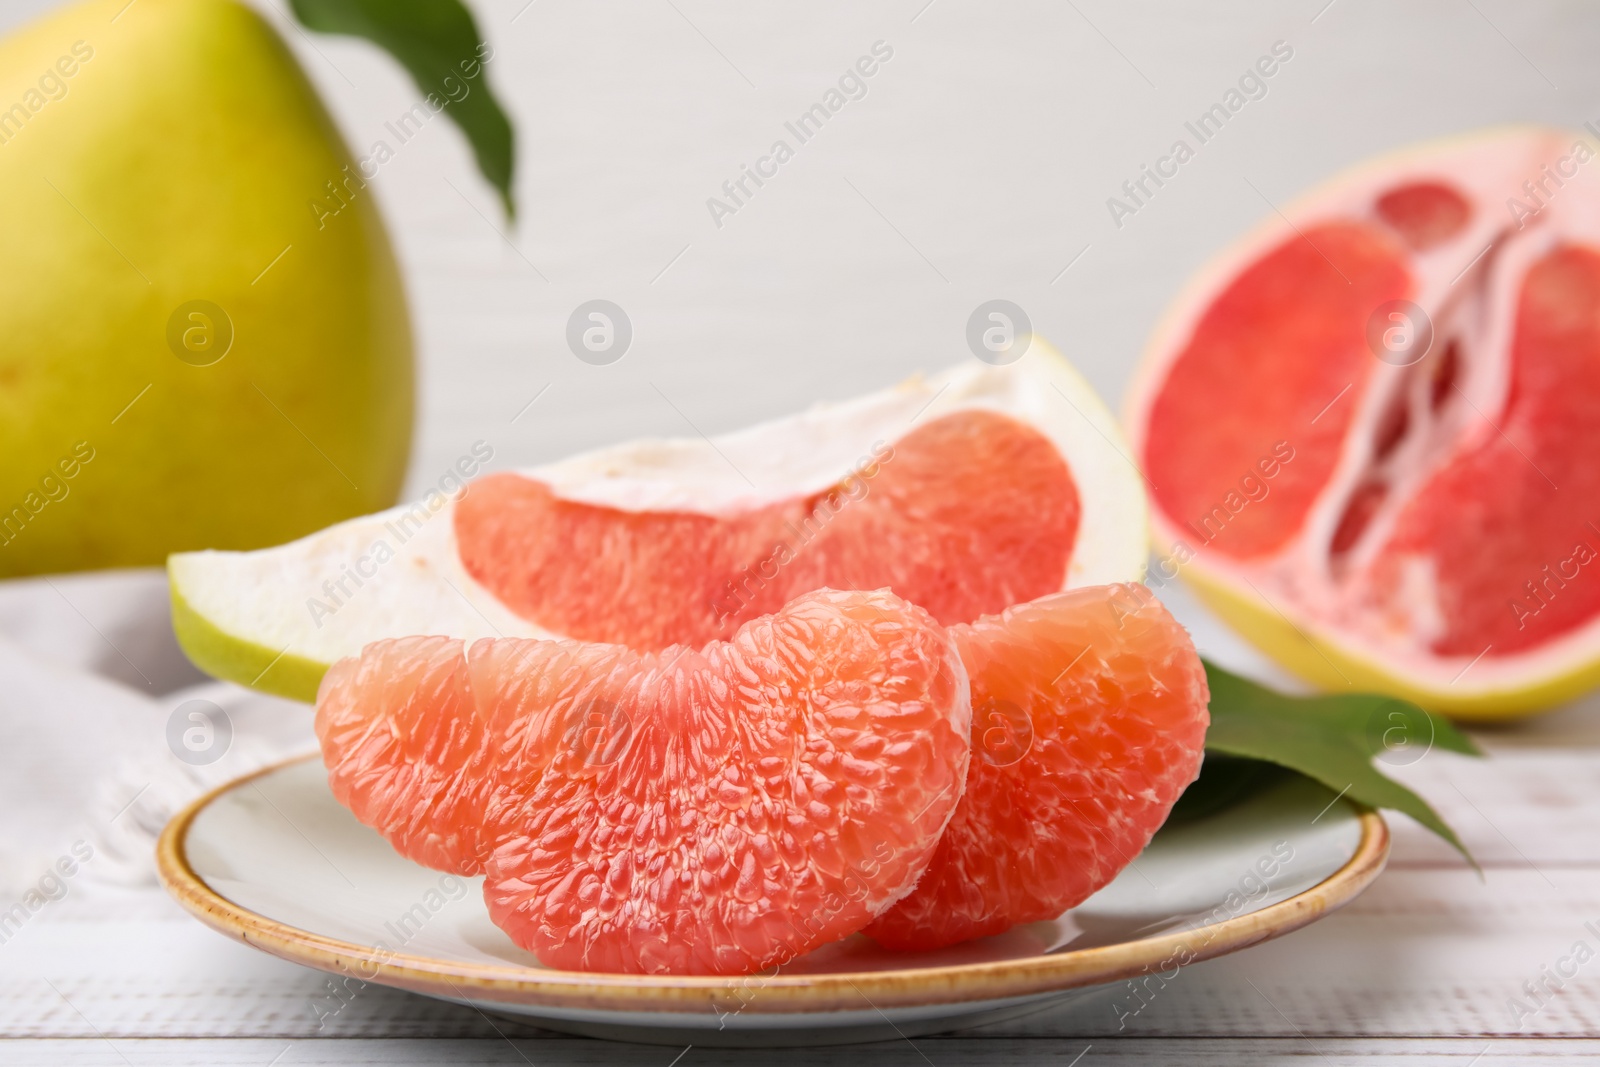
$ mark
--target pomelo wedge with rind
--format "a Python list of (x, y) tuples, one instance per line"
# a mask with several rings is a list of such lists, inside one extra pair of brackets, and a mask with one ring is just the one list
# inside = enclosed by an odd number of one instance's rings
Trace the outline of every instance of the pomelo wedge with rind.
[(1600, 684), (1600, 578), (1587, 565), (1600, 554), (1600, 467), (1592, 463), (1600, 424), (1600, 168), (1587, 134), (1519, 126), (1419, 146), (1357, 167), (1308, 193), (1197, 273), (1152, 335), (1125, 421), (1151, 492), (1158, 582), (1180, 574), (1226, 620), (1285, 666), (1332, 690), (1378, 689), (1462, 718), (1501, 719), (1537, 711)]
[(724, 516), (679, 512), (635, 512), (561, 499), (545, 482), (512, 474), (490, 474), (457, 503), (454, 517), (458, 550), (469, 573), (519, 615), (543, 627), (585, 640), (614, 642), (641, 649), (727, 637), (745, 620), (775, 611), (794, 596), (818, 587), (862, 588), (891, 587), (944, 622), (961, 622), (1061, 588), (1078, 534), (1081, 505), (1071, 469), (1045, 434), (1005, 414), (976, 408), (923, 418), (895, 442), (875, 442), (871, 457), (834, 486)]
[[(491, 636), (561, 638), (572, 619), (586, 636), (621, 637), (646, 648), (729, 636), (737, 626), (811, 585), (889, 587), (935, 600), (943, 622), (958, 622), (1055, 589), (1138, 579), (1143, 572), (1147, 513), (1140, 479), (1114, 420), (1085, 381), (1037, 336), (1021, 360), (1001, 368), (974, 361), (886, 390), (716, 437), (635, 441), (512, 474), (493, 474), (466, 488), (468, 506), (480, 486), (537, 481), (566, 511), (598, 519), (614, 538), (632, 522), (690, 521), (728, 532), (753, 517), (777, 512), (796, 555), (766, 580), (773, 536), (748, 539), (755, 558), (733, 574), (706, 569), (706, 556), (690, 551), (677, 557), (694, 597), (664, 596), (658, 583), (634, 590), (635, 605), (695, 603), (691, 617), (605, 631), (606, 619), (626, 617), (615, 599), (584, 607), (586, 595), (615, 589), (619, 576), (639, 572), (641, 537), (628, 552), (570, 555), (551, 561), (565, 580), (588, 575), (592, 589), (552, 599), (566, 613), (541, 623), (521, 613), (532, 609), (480, 566), (494, 546), (463, 562), (459, 498), (436, 491), (417, 504), (350, 521), (287, 545), (251, 553), (199, 552), (174, 555), (169, 562), (176, 632), (191, 660), (220, 677), (303, 700), (312, 700), (321, 671), (376, 639), (422, 633), (472, 639)], [(1058, 491), (1053, 518), (1025, 506), (1032, 490), (1008, 463), (924, 463), (916, 470), (908, 451), (884, 463), (877, 454), (951, 418), (968, 425), (1009, 423), (1008, 448), (1024, 440), (1035, 473), (1050, 467), (1050, 448), (1059, 455), (1075, 505)], [(803, 542), (791, 532), (816, 521), (795, 514), (795, 505), (830, 498), (843, 502), (822, 537)], [(952, 519), (975, 494), (1010, 509), (998, 525), (967, 507), (969, 528)], [(852, 480), (877, 463), (864, 499), (849, 499)], [(725, 596), (730, 579), (748, 594), (736, 602)], [(924, 458), (954, 446), (937, 442)]]
[(332, 667), (321, 686), (315, 723), (334, 795), (411, 859), (458, 873), (485, 873), (484, 894), (492, 919), (519, 944), (553, 967), (635, 973), (742, 974), (771, 966), (857, 930), (914, 887), (961, 795), (970, 751), (970, 688), (950, 634), (926, 612), (888, 593), (820, 590), (741, 626), (730, 641), (651, 652), (572, 641), (419, 637), (382, 640)]

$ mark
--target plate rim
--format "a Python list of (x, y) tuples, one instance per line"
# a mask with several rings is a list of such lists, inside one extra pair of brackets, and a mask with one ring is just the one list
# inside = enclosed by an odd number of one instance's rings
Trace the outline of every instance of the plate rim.
[(227, 898), (192, 869), (185, 851), (187, 834), (197, 816), (218, 798), (263, 777), (321, 756), (309, 753), (276, 762), (213, 787), (170, 818), (156, 843), (157, 874), (164, 888), (188, 912), (220, 934), (286, 960), (331, 973), (452, 1000), (592, 1011), (648, 1013), (717, 1013), (718, 996), (737, 996), (740, 1009), (748, 1005), (743, 994), (759, 994), (760, 1014), (785, 1015), (860, 1010), (863, 1000), (873, 1008), (960, 1004), (1022, 998), (1112, 982), (1172, 965), (1179, 954), (1189, 954), (1182, 966), (1223, 955), (1297, 930), (1352, 901), (1383, 871), (1390, 851), (1390, 831), (1377, 810), (1356, 811), (1362, 835), (1349, 859), (1320, 882), (1282, 901), (1219, 922), (1114, 944), (998, 961), (876, 971), (734, 976), (659, 976), (534, 969), (519, 965), (466, 963), (385, 950), (325, 936), (264, 916)]

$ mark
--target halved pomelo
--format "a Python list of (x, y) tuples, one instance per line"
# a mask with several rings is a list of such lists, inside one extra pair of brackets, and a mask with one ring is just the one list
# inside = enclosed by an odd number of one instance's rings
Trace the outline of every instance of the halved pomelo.
[(1157, 580), (1180, 572), (1238, 630), (1295, 671), (1330, 688), (1378, 688), (1460, 716), (1492, 718), (1528, 712), (1577, 694), (1600, 682), (1600, 578), (1590, 566), (1600, 549), (1594, 504), (1600, 491), (1600, 163), (1588, 138), (1554, 129), (1503, 129), (1425, 146), (1367, 164), (1324, 184), (1200, 272), (1151, 340), (1140, 384), (1131, 393), (1128, 424), (1155, 503), (1153, 525), (1164, 554)]
[(856, 931), (913, 888), (961, 795), (970, 749), (970, 688), (950, 635), (923, 610), (888, 593), (821, 590), (741, 626), (729, 641), (650, 652), (566, 640), (410, 638), (383, 640), (331, 668), (321, 686), (315, 723), (335, 795), (413, 860), (460, 873), (486, 872), (484, 891), (492, 920), (549, 966), (624, 972), (733, 974), (759, 970)]
[(934, 377), (715, 438), (637, 441), (532, 469), (482, 477), (458, 497), (434, 492), (425, 502), (341, 524), (286, 546), (250, 553), (200, 552), (170, 559), (175, 630), (193, 661), (219, 676), (309, 701), (326, 666), (381, 638), (404, 636), (583, 638), (649, 649), (728, 638), (744, 623), (813, 588), (891, 588), (949, 625), (1065, 588), (1139, 578), (1145, 561), (1143, 488), (1111, 418), (1087, 384), (1038, 337), (1024, 358), (1003, 368), (972, 362)]
[(887, 948), (925, 950), (1003, 931), (1017, 924), (1056, 918), (1108, 883), (1142, 851), (1199, 770), (1209, 718), (1206, 674), (1189, 635), (1145, 586), (1129, 584), (1086, 588), (1045, 597), (951, 629), (972, 686), (972, 754), (963, 797), (916, 889), (864, 930)]

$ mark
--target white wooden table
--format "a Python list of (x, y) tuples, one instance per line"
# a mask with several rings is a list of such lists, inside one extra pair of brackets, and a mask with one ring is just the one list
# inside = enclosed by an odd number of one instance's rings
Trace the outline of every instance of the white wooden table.
[[(520, 228), (506, 231), (455, 132), (434, 121), (371, 184), (392, 226), (412, 294), (422, 376), (411, 489), (426, 487), (476, 439), (492, 443), (498, 465), (528, 464), (639, 433), (716, 432), (967, 358), (962, 326), (980, 300), (1014, 299), (1114, 403), (1120, 397), (1146, 331), (1184, 276), (1219, 246), (1330, 170), (1407, 141), (1506, 120), (1577, 124), (1600, 115), (1595, 14), (1575, 2), (1130, 4), (900, 0), (743, 5), (730, 0), (469, 0), (498, 51), (488, 69), (521, 135)], [(625, 1063), (629, 1064), (794, 1063), (1160, 1063), (1371, 1062), (1503, 1064), (1600, 1055), (1600, 962), (1591, 962), (1532, 1016), (1515, 1018), (1507, 1002), (1600, 925), (1600, 704), (1593, 702), (1514, 729), (1476, 734), (1493, 758), (1481, 764), (1438, 752), (1400, 773), (1440, 807), (1484, 865), (1482, 880), (1440, 843), (1399, 818), (1391, 868), (1356, 904), (1302, 933), (1191, 969), (1120, 1032), (1110, 1011), (1032, 1017), (984, 1032), (855, 1049), (759, 1053), (627, 1046), (556, 1037), (417, 997), (371, 988), (322, 1026), (308, 1002), (322, 993), (323, 977), (231, 943), (186, 918), (155, 889), (68, 895), (0, 951), (0, 1063)], [(275, 0), (262, 0), (361, 153), (416, 96), (390, 63), (363, 45), (292, 31)], [(1279, 39), (1295, 50), (1268, 88), (1138, 213), (1115, 226), (1104, 203)], [(868, 88), (719, 229), (705, 204), (878, 40), (895, 49)], [(619, 302), (635, 324), (634, 348), (612, 367), (580, 364), (562, 341), (567, 314), (596, 296)], [(1260, 665), (1191, 610), (1203, 648), (1235, 664)], [(7, 0), (1, 30), (53, 0)]]
[[(1108, 999), (963, 1034), (852, 1049), (775, 1051), (690, 1049), (679, 1063), (828, 1063), (864, 1055), (889, 1063), (1029, 1062), (1136, 1063), (1379, 1062), (1485, 1064), (1528, 1062), (1553, 1055), (1600, 1056), (1600, 959), (1590, 961), (1538, 1003), (1521, 984), (1539, 985), (1580, 940), (1599, 947), (1600, 863), (1594, 815), (1600, 810), (1600, 700), (1513, 730), (1474, 733), (1491, 757), (1481, 762), (1437, 751), (1392, 772), (1435, 802), (1485, 868), (1481, 879), (1443, 844), (1398, 815), (1390, 868), (1366, 894), (1338, 913), (1280, 940), (1187, 969), (1124, 1026)], [(670, 1064), (679, 1050), (618, 1045), (553, 1035), (464, 1008), (370, 985), (334, 1012), (327, 977), (233, 943), (190, 919), (151, 884), (119, 890), (87, 882), (45, 908), (0, 947), (0, 1050), (0, 1064), (43, 1063), (589, 1063)], [(1263, 666), (1180, 597), (1173, 601), (1207, 652), (1242, 668)]]
[[(1534, 982), (1579, 940), (1598, 943), (1584, 923), (1600, 920), (1600, 845), (1592, 829), (1600, 782), (1593, 751), (1600, 738), (1600, 707), (1562, 714), (1518, 735), (1477, 734), (1493, 756), (1482, 765), (1435, 752), (1408, 770), (1407, 779), (1435, 799), (1486, 869), (1482, 880), (1417, 827), (1398, 817), (1391, 867), (1366, 894), (1341, 912), (1286, 938), (1189, 969), (1122, 1030), (1108, 1002), (1073, 1013), (1045, 1013), (979, 1032), (854, 1049), (758, 1053), (764, 1062), (806, 1064), (872, 1055), (878, 1063), (1067, 1062), (1088, 1047), (1084, 1062), (1255, 1063), (1287, 1059), (1504, 1064), (1557, 1055), (1600, 1056), (1600, 962), (1591, 962), (1532, 1015), (1519, 1018), (1508, 1006), (1524, 979)], [(328, 993), (323, 975), (256, 953), (198, 925), (153, 889), (67, 896), (0, 951), (0, 1063), (427, 1063), (635, 1063), (668, 1066), (675, 1051), (559, 1037), (404, 993), (370, 986), (332, 1017), (314, 1005)], [(693, 1049), (682, 1064), (745, 1063), (751, 1051)]]

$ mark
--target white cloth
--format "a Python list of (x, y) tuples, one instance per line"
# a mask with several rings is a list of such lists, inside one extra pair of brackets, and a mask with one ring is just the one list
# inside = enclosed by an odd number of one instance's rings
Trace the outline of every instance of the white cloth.
[[(188, 663), (172, 635), (165, 572), (148, 568), (0, 582), (0, 899), (11, 899), (33, 887), (65, 856), (80, 860), (85, 882), (149, 883), (154, 878), (153, 843), (168, 818), (205, 789), (257, 767), (315, 747), (309, 706), (210, 680)], [(193, 700), (209, 703), (188, 706), (175, 731), (168, 730), (176, 710)], [(189, 740), (203, 751), (180, 759), (186, 730)], [(206, 720), (188, 717), (199, 708)]]

